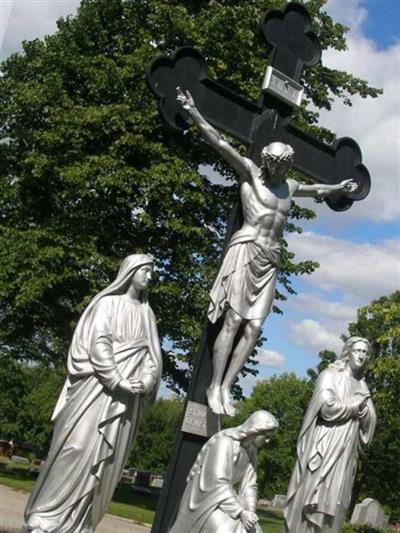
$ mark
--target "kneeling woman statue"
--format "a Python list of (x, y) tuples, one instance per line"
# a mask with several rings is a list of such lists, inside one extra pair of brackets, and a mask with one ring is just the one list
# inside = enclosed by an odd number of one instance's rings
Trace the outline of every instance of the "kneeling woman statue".
[(154, 401), (159, 386), (162, 367), (161, 354), (154, 315), (147, 301), (147, 289), (153, 269), (152, 259), (145, 255), (132, 255), (125, 258), (115, 281), (92, 299), (77, 325), (68, 355), (68, 376), (53, 414), (54, 432), (49, 455), (32, 492), (25, 511), (26, 523), (22, 531), (36, 533), (92, 533), (102, 518), (109, 504), (135, 437), (143, 408)]
[(258, 524), (258, 518), (256, 514), (257, 492), (256, 457), (257, 450), (268, 441), (271, 434), (277, 430), (279, 425), (275, 417), (267, 411), (260, 410), (251, 414), (247, 420), (239, 426), (223, 430), (212, 436), (202, 447), (189, 473), (176, 519), (169, 533), (261, 533), (261, 528)]

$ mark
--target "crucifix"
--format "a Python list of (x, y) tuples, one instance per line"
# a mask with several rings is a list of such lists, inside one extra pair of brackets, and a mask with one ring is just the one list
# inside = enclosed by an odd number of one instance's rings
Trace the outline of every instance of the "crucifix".
[[(325, 192), (337, 190), (325, 199), (331, 210), (342, 211), (349, 208), (353, 202), (363, 199), (369, 193), (370, 181), (368, 170), (362, 165), (360, 148), (352, 139), (342, 138), (329, 145), (296, 128), (291, 122), (294, 107), (300, 104), (303, 90), (299, 82), (304, 68), (313, 66), (320, 60), (321, 50), (318, 40), (310, 30), (310, 18), (304, 7), (296, 3), (289, 3), (283, 9), (269, 12), (263, 16), (260, 28), (269, 49), (269, 63), (263, 83), (263, 91), (258, 103), (250, 102), (208, 77), (205, 62), (199, 52), (189, 47), (180, 48), (170, 57), (157, 58), (150, 64), (147, 76), (150, 88), (158, 98), (161, 116), (173, 129), (186, 130), (193, 120), (200, 130), (198, 117), (191, 108), (192, 102), (200, 117), (215, 131), (220, 129), (248, 146), (247, 160), (255, 175), (262, 166), (268, 167), (268, 157), (272, 155), (282, 162), (286, 158), (296, 170), (326, 185)], [(218, 429), (218, 418), (206, 406), (208, 401), (215, 413), (229, 412), (229, 402), (226, 409), (219, 409), (218, 402), (210, 392), (210, 384), (214, 378), (213, 359), (215, 344), (224, 325), (224, 317), (217, 314), (214, 321), (207, 319), (186, 400), (186, 408), (181, 431), (178, 436), (175, 450), (169, 465), (152, 532), (157, 533), (166, 532), (173, 521), (178, 503), (184, 489), (186, 476), (205, 440)], [(243, 210), (237, 209), (232, 216), (226, 241), (230, 243), (232, 237), (243, 224)], [(238, 330), (231, 347), (234, 351), (244, 328)], [(353, 187), (340, 186), (344, 177), (357, 185)], [(177, 101), (177, 87), (182, 87)]]

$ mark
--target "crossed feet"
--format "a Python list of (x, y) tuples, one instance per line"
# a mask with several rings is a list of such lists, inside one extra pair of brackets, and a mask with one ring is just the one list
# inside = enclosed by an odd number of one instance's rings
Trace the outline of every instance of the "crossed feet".
[(225, 414), (231, 416), (235, 416), (236, 410), (233, 405), (231, 397), (228, 388), (224, 387), (215, 386), (211, 387), (211, 385), (207, 390), (206, 394), (207, 396), (208, 404), (212, 411), (217, 414)]

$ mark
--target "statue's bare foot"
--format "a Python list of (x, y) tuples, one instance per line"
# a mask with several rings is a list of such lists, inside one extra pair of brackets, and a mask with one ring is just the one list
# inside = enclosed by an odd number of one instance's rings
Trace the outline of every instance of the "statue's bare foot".
[(225, 414), (229, 415), (230, 416), (234, 416), (236, 412), (236, 410), (232, 403), (232, 401), (230, 393), (228, 388), (222, 387), (221, 390), (221, 395), (222, 403)]
[(221, 400), (221, 392), (220, 387), (212, 387), (210, 386), (207, 390), (206, 394), (207, 396), (208, 404), (210, 408), (214, 413), (219, 414), (223, 414), (225, 413)]

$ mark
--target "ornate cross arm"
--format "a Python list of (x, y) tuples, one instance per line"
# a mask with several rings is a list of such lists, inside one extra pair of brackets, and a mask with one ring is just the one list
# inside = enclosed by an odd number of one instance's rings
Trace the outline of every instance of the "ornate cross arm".
[(291, 126), (286, 129), (285, 142), (291, 144), (295, 151), (294, 168), (318, 181), (326, 184), (335, 185), (346, 179), (351, 179), (358, 185), (354, 191), (347, 192), (344, 196), (342, 192), (331, 194), (325, 201), (334, 211), (342, 211), (348, 209), (354, 201), (363, 200), (369, 193), (371, 184), (369, 172), (362, 162), (361, 150), (356, 142), (348, 137), (339, 138), (329, 145), (310, 136)]
[[(330, 185), (335, 185), (346, 179), (353, 179), (358, 185), (357, 189), (345, 194), (330, 195), (326, 202), (333, 210), (342, 211), (349, 208), (355, 200), (362, 200), (370, 191), (370, 176), (362, 161), (361, 152), (356, 142), (349, 138), (342, 138), (329, 145), (299, 130), (289, 123), (293, 110), (291, 106), (272, 95), (264, 95), (258, 104), (247, 100), (209, 77), (204, 59), (198, 51), (190, 47), (182, 47), (169, 57), (165, 56), (157, 58), (148, 66), (147, 79), (150, 88), (158, 99), (160, 112), (164, 119), (172, 128), (183, 130), (190, 126), (192, 119), (176, 100), (176, 87), (180, 86), (184, 91), (189, 90), (201, 115), (214, 127), (224, 131), (245, 144), (249, 147), (249, 157), (257, 163), (262, 148), (270, 142), (281, 141), (291, 145), (295, 151), (294, 168), (315, 180)], [(274, 10), (265, 14), (261, 19), (260, 30), (270, 50), (269, 59), (272, 66), (296, 82), (300, 81), (303, 70), (318, 63), (321, 56), (321, 48), (317, 38), (311, 31), (310, 16), (301, 4), (290, 2), (281, 10)]]
[(250, 102), (208, 77), (207, 67), (203, 58), (198, 51), (190, 47), (183, 47), (176, 50), (170, 57), (164, 56), (155, 59), (150, 63), (147, 73), (147, 81), (151, 90), (158, 98), (160, 114), (169, 126), (175, 129), (184, 130), (188, 128), (192, 122), (189, 114), (184, 111), (176, 99), (176, 90), (177, 86), (189, 91), (193, 97), (200, 112), (212, 125), (232, 135), (244, 143), (249, 145), (252, 125), (255, 115), (261, 114), (262, 109), (254, 103)]
[[(180, 86), (183, 90), (189, 90), (202, 114), (212, 125), (229, 133), (246, 144), (250, 144), (250, 133), (254, 119), (263, 112), (262, 107), (248, 101), (209, 77), (204, 59), (199, 52), (190, 47), (182, 47), (169, 57), (165, 56), (157, 58), (150, 63), (147, 74), (148, 84), (153, 93), (158, 97), (160, 112), (166, 122), (172, 127), (178, 129), (186, 129), (190, 123), (187, 116), (176, 102), (175, 97), (176, 86)], [(309, 15), (303, 6), (295, 2), (290, 2), (281, 10), (275, 10), (265, 13), (261, 19), (260, 30), (270, 52), (269, 63), (280, 71), (294, 80), (299, 81), (304, 68), (310, 67), (320, 62), (321, 48), (316, 36), (310, 31), (311, 23)], [(286, 112), (292, 113), (289, 107)]]
[(361, 152), (356, 142), (349, 138), (342, 138), (329, 145), (294, 127), (288, 120), (276, 119), (278, 112), (272, 108), (267, 109), (245, 99), (208, 77), (206, 65), (200, 53), (188, 46), (179, 49), (170, 57), (157, 58), (150, 64), (147, 77), (150, 88), (158, 98), (160, 112), (166, 122), (173, 128), (182, 130), (188, 128), (192, 120), (176, 100), (176, 87), (180, 86), (184, 90), (189, 90), (192, 95), (201, 114), (214, 126), (224, 131), (251, 147), (256, 162), (261, 149), (270, 142), (278, 140), (290, 144), (295, 150), (294, 168), (315, 180), (328, 184), (337, 184), (346, 179), (352, 179), (358, 184), (358, 188), (345, 196), (341, 194), (332, 195), (325, 201), (334, 211), (342, 211), (348, 209), (355, 200), (361, 200), (366, 197), (370, 189), (370, 178), (368, 170), (362, 163)]
[(295, 169), (319, 182), (329, 185), (336, 185), (347, 179), (351, 179), (357, 184), (357, 188), (351, 192), (331, 194), (325, 201), (334, 211), (343, 211), (347, 209), (356, 201), (364, 199), (370, 191), (371, 182), (368, 170), (362, 163), (362, 155), (359, 146), (353, 139), (346, 137), (337, 139), (330, 145), (300, 130), (288, 122), (285, 126), (283, 121), (274, 121), (274, 112), (268, 110), (265, 117), (260, 126), (253, 134), (253, 151), (255, 155), (255, 162), (259, 164), (258, 155), (265, 144), (275, 141), (281, 141), (291, 145), (295, 152), (294, 160), (292, 165)]
[(260, 28), (262, 34), (270, 50), (269, 61), (275, 68), (289, 77), (299, 82), (304, 68), (310, 67), (315, 65), (320, 61), (321, 55), (321, 46), (316, 36), (311, 30), (311, 21), (308, 13), (301, 4), (294, 2), (290, 2), (281, 10), (274, 10), (266, 12), (261, 19)]

